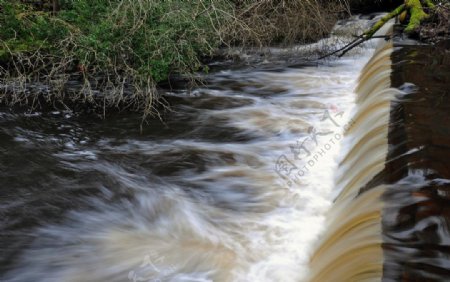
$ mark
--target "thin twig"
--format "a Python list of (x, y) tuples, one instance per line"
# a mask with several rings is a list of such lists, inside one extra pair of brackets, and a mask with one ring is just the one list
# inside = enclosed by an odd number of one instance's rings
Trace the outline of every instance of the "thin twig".
[(340, 52), (342, 52), (337, 57), (341, 57), (354, 48), (367, 41), (373, 39), (379, 38), (383, 38), (386, 40), (392, 39), (390, 35), (386, 35), (384, 36), (375, 36), (369, 37), (361, 36), (357, 36), (357, 38), (343, 47), (330, 53), (320, 57), (319, 60), (332, 56)]

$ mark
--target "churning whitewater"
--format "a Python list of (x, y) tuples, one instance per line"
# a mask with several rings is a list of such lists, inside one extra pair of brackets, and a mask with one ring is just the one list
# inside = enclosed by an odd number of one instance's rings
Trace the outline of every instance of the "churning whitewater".
[[(33, 229), (31, 244), (19, 252), (7, 274), (6, 281), (43, 281), (47, 282), (108, 281), (298, 281), (307, 278), (309, 261), (316, 240), (324, 227), (325, 215), (333, 201), (334, 174), (344, 134), (351, 126), (355, 99), (354, 89), (360, 72), (375, 50), (369, 46), (360, 52), (316, 66), (288, 67), (275, 70), (231, 70), (218, 72), (207, 77), (208, 87), (198, 88), (189, 96), (184, 93), (171, 93), (168, 98), (178, 102), (160, 135), (121, 134), (117, 124), (111, 126), (118, 135), (104, 134), (69, 115), (57, 130), (69, 130), (66, 136), (39, 129), (31, 130), (26, 124), (4, 132), (21, 148), (41, 148), (40, 153), (54, 165), (79, 177), (81, 185), (96, 192), (82, 195), (84, 203), (81, 207), (71, 209), (60, 219)], [(52, 188), (70, 189), (71, 181), (61, 181), (62, 174), (46, 183)], [(122, 122), (123, 131), (137, 121)], [(95, 177), (83, 178), (84, 171), (91, 171)], [(37, 122), (44, 116), (26, 117)], [(183, 133), (175, 134), (170, 130), (171, 126)], [(54, 192), (54, 197), (65, 196)]]

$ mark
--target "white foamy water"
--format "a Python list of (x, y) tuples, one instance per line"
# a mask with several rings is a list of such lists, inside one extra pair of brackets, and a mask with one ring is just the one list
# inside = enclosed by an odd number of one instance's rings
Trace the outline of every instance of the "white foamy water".
[[(343, 134), (350, 121), (355, 98), (353, 92), (360, 71), (374, 50), (369, 48), (362, 52), (317, 66), (285, 69), (277, 72), (263, 71), (225, 71), (211, 76), (211, 88), (196, 89), (192, 98), (196, 100), (179, 109), (173, 114), (193, 113), (189, 119), (195, 128), (182, 138), (161, 138), (121, 139), (119, 143), (105, 137), (89, 147), (75, 143), (52, 155), (65, 166), (80, 171), (92, 170), (108, 177), (109, 181), (124, 190), (127, 196), (115, 201), (110, 190), (94, 181), (103, 196), (89, 198), (91, 209), (71, 211), (61, 222), (43, 227), (35, 231), (33, 244), (24, 251), (15, 269), (9, 272), (6, 281), (301, 281), (308, 272), (307, 266), (314, 242), (323, 228), (324, 216), (332, 202), (333, 180)], [(196, 130), (218, 135), (213, 140), (194, 134)], [(119, 158), (133, 158), (134, 167), (115, 160)], [(16, 142), (26, 142), (27, 138), (22, 132), (16, 136)], [(226, 132), (221, 135), (222, 129), (230, 129), (230, 140)], [(163, 173), (156, 170), (163, 165), (167, 166)], [(220, 102), (229, 106), (216, 107)], [(146, 166), (147, 160), (153, 165)]]

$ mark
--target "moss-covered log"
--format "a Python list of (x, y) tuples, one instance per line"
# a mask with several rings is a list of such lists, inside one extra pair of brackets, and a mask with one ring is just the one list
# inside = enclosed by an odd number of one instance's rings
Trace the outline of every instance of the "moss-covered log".
[[(447, 24), (448, 13), (443, 13), (442, 10), (449, 11), (450, 5), (450, 0), (447, 0), (448, 4), (441, 5), (443, 4), (436, 5), (430, 0), (404, 0), (404, 2), (391, 12), (383, 17), (378, 21), (368, 30), (351, 42), (343, 47), (319, 58), (322, 59), (334, 55), (342, 56), (352, 49), (370, 39), (383, 37), (387, 39), (390, 36), (374, 36), (376, 32), (390, 20), (398, 16), (401, 23), (407, 23), (405, 30), (406, 33), (411, 33), (417, 31), (419, 27), (423, 27), (424, 20), (430, 18), (431, 21), (434, 16), (434, 21), (439, 23), (441, 29), (447, 29), (450, 25), (450, 20)], [(431, 17), (426, 13), (424, 9), (430, 10), (433, 17)], [(434, 38), (439, 38), (436, 34)], [(444, 34), (448, 34), (448, 32), (444, 32)], [(442, 32), (438, 30), (437, 32)]]
[(405, 2), (390, 13), (381, 19), (370, 29), (364, 33), (364, 36), (368, 38), (372, 37), (383, 25), (391, 19), (395, 17), (400, 15), (401, 21), (403, 21), (409, 14), (409, 21), (405, 29), (405, 33), (411, 33), (417, 30), (420, 25), (422, 21), (428, 18), (428, 14), (424, 11), (424, 7), (432, 9), (435, 8), (435, 4), (430, 0), (405, 0)]
[(373, 36), (383, 25), (391, 19), (399, 15), (403, 12), (405, 11), (405, 6), (406, 5), (402, 4), (393, 11), (382, 18), (369, 30), (364, 33), (364, 36), (369, 38)]
[(434, 8), (435, 6), (435, 4), (430, 0), (424, 0), (423, 3), (425, 5), (430, 8)]
[[(429, 16), (424, 12), (422, 2), (419, 0), (406, 0), (405, 3), (407, 9), (409, 10), (410, 18), (409, 22), (405, 30), (406, 33), (410, 33), (414, 31), (419, 27), (421, 22)], [(431, 2), (429, 1), (422, 1), (425, 2)]]

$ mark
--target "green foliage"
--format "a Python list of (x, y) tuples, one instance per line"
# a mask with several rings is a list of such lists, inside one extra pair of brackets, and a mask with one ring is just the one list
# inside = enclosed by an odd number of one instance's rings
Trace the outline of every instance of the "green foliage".
[[(40, 11), (35, 11), (31, 5), (22, 4), (15, 1), (0, 0), (0, 23), (2, 27), (0, 31), (1, 42), (14, 52), (32, 51), (38, 43), (46, 42), (45, 46), (57, 55), (72, 55), (76, 62), (91, 70), (104, 69), (131, 68), (141, 75), (150, 77), (156, 82), (166, 79), (171, 71), (182, 72), (192, 72), (200, 67), (199, 56), (208, 55), (220, 44), (219, 34), (214, 29), (214, 25), (220, 25), (221, 18), (215, 7), (221, 7), (225, 13), (228, 9), (226, 1), (177, 1), (131, 0), (127, 1), (111, 0), (67, 0), (62, 3), (62, 9), (56, 16)], [(61, 41), (67, 44), (62, 46)]]
[(0, 52), (6, 53), (6, 49), (8, 49), (12, 52), (18, 52), (31, 51), (44, 46), (49, 47), (47, 42), (50, 41), (55, 40), (63, 34), (64, 30), (59, 28), (50, 18), (49, 14), (36, 12), (32, 11), (29, 6), (13, 1), (0, 0), (0, 6), (2, 9), (0, 12)]
[[(81, 72), (84, 82), (83, 92), (71, 98), (92, 100), (92, 90), (88, 95), (92, 80), (102, 77), (108, 82), (105, 100), (116, 106), (123, 97), (123, 88), (131, 85), (134, 98), (143, 98), (146, 110), (154, 103), (154, 88), (157, 83), (168, 79), (171, 73), (191, 74), (203, 68), (200, 59), (210, 55), (222, 44), (267, 44), (277, 40), (284, 41), (314, 40), (328, 32), (335, 21), (331, 13), (338, 14), (341, 0), (330, 1), (333, 5), (320, 1), (298, 0), (266, 0), (262, 1), (238, 0), (62, 0), (44, 1), (22, 0), (0, 0), (0, 84), (16, 79), (29, 82), (37, 75), (40, 80), (43, 76), (49, 84), (58, 85), (61, 92), (65, 73)], [(1, 68), (5, 61), (14, 61), (14, 67)], [(59, 1), (59, 11), (53, 11), (52, 1)], [(38, 75), (44, 70), (46, 76)]]
[[(405, 32), (410, 33), (414, 32), (420, 25), (422, 21), (428, 17), (428, 16), (423, 9), (422, 1), (418, 0), (406, 0), (405, 3), (410, 12), (410, 19), (408, 24), (406, 28), (405, 27)], [(434, 4), (429, 1), (428, 0), (427, 4), (434, 7)]]

